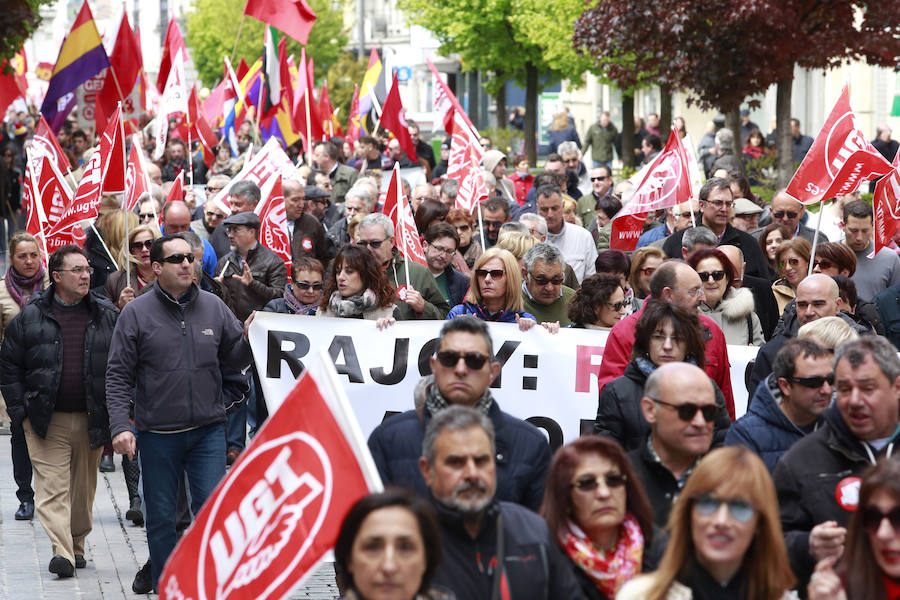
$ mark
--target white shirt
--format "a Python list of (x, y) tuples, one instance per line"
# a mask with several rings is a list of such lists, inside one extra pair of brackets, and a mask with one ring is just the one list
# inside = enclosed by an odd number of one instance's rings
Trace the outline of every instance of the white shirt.
[(585, 229), (576, 225), (572, 225), (564, 221), (562, 230), (557, 234), (548, 233), (547, 242), (561, 251), (567, 264), (572, 267), (580, 284), (585, 277), (595, 274), (595, 262), (598, 255), (593, 236)]

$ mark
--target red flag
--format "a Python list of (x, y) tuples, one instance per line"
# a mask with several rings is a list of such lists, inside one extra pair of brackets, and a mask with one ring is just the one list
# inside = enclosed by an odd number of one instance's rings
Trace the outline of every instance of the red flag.
[(282, 148), (278, 139), (272, 136), (258, 153), (246, 159), (244, 166), (217, 195), (212, 198), (212, 202), (228, 215), (231, 214), (229, 195), (231, 187), (237, 182), (245, 180), (255, 182), (259, 187), (273, 174), (283, 169), (295, 169), (293, 164)]
[(258, 203), (255, 211), (259, 216), (261, 224), (259, 234), (259, 240), (262, 245), (271, 250), (285, 262), (289, 277), (290, 277), (292, 260), (290, 240), (288, 232), (282, 185), (282, 178), (280, 173), (276, 173), (268, 180), (261, 196), (266, 199)]
[(125, 145), (123, 128), (120, 123), (121, 115), (121, 110), (117, 107), (100, 139), (100, 147), (99, 151), (102, 167), (102, 187), (103, 193), (119, 193), (125, 191), (126, 168), (125, 161)]
[[(26, 230), (40, 240), (45, 249), (48, 249), (47, 233), (59, 220), (65, 209), (72, 202), (72, 192), (66, 183), (62, 175), (48, 156), (44, 155), (39, 159), (40, 167), (40, 176), (30, 166), (36, 162), (33, 156), (28, 160), (29, 164), (26, 168), (26, 175), (24, 188), (28, 219), (26, 225)], [(63, 243), (57, 243), (50, 252), (65, 244), (71, 237), (63, 235)]]
[[(175, 201), (184, 201), (184, 182), (183, 184), (185, 170), (182, 170), (175, 179), (171, 188), (170, 189), (166, 199), (165, 204)], [(163, 217), (160, 214), (160, 219)]]
[(126, 186), (127, 190), (126, 205), (128, 211), (133, 210), (141, 196), (145, 193), (149, 193), (149, 180), (143, 167), (142, 157), (138, 145), (133, 138), (128, 161), (126, 173)]
[(302, 44), (306, 46), (310, 31), (316, 19), (316, 15), (305, 0), (247, 0), (243, 14), (251, 16), (282, 31)]
[(153, 154), (154, 161), (161, 158), (165, 150), (169, 124), (169, 117), (174, 114), (186, 113), (188, 109), (187, 96), (184, 75), (184, 60), (185, 54), (179, 49), (175, 55), (160, 103), (156, 118), (156, 141)]
[(900, 151), (898, 151), (893, 160), (892, 166), (893, 170), (886, 176), (877, 181), (875, 188), (873, 203), (874, 209), (874, 253), (877, 254), (881, 248), (889, 245), (893, 237), (900, 227)]
[(184, 40), (173, 15), (170, 19), (167, 28), (156, 86), (159, 93), (163, 93), (173, 62), (178, 50), (182, 51), (184, 58), (188, 55)]
[(451, 108), (447, 113), (451, 118), (447, 131), (451, 134), (451, 148), (448, 163), (447, 178), (456, 180), (460, 182), (456, 203), (457, 207), (471, 212), (479, 201), (488, 197), (488, 191), (481, 168), (484, 152), (477, 133), (469, 124), (464, 111)]
[(677, 131), (673, 128), (664, 150), (653, 161), (636, 187), (630, 202), (613, 217), (610, 244), (612, 250), (634, 251), (648, 212), (673, 206), (691, 199), (691, 187), (687, 155)]
[[(41, 114), (37, 125), (35, 131), (32, 144), (32, 158), (38, 160), (43, 156), (47, 156), (61, 170), (65, 172), (71, 172), (71, 165), (68, 159), (60, 145), (57, 138), (50, 128), (42, 114)], [(35, 174), (40, 174), (36, 169)]]
[(345, 140), (350, 144), (352, 148), (355, 143), (361, 136), (361, 118), (359, 114), (359, 90), (358, 85), (354, 84), (354, 93), (351, 102), (348, 122)]
[(318, 107), (319, 116), (322, 119), (323, 129), (328, 137), (340, 136), (343, 137), (343, 132), (337, 119), (334, 114), (334, 109), (330, 101), (327, 85), (327, 81), (323, 81)]
[(217, 126), (222, 116), (222, 109), (225, 98), (225, 89), (229, 82), (224, 77), (201, 104), (201, 112), (211, 126)]
[[(321, 140), (325, 136), (322, 127), (322, 122), (318, 115), (317, 107), (314, 96), (313, 72), (313, 61), (311, 57), (307, 62), (305, 48), (302, 48), (299, 67), (298, 84), (294, 95), (293, 118), (295, 129), (303, 138), (304, 151), (308, 151), (308, 136), (313, 140)], [(307, 95), (309, 98), (308, 103), (309, 121), (307, 128)]]
[(401, 147), (412, 162), (417, 162), (417, 156), (414, 144), (407, 129), (407, 120), (405, 116), (405, 111), (400, 98), (398, 81), (396, 71), (393, 76), (393, 81), (391, 89), (386, 98), (382, 108), (381, 121), (382, 127), (389, 130), (399, 142)]
[(218, 143), (218, 139), (203, 115), (203, 110), (199, 102), (195, 85), (193, 85), (188, 100), (188, 111), (181, 117), (178, 129), (182, 139), (187, 140), (190, 133), (190, 138), (199, 141), (204, 162), (209, 168), (215, 159), (216, 147)]
[(110, 66), (107, 70), (102, 88), (97, 97), (96, 109), (98, 118), (96, 125), (97, 132), (106, 128), (105, 115), (111, 115), (119, 101), (125, 102), (134, 87), (142, 67), (141, 58), (141, 48), (130, 26), (127, 16), (127, 12), (123, 12), (116, 39), (110, 57)]
[(249, 71), (250, 67), (249, 66), (243, 57), (242, 57), (236, 70), (235, 73), (238, 81), (242, 81), (245, 76)]
[(804, 204), (813, 204), (828, 199), (845, 195), (857, 190), (864, 181), (875, 179), (890, 172), (892, 167), (884, 158), (867, 140), (849, 104), (849, 86), (845, 85), (844, 89), (806, 156), (790, 181), (786, 193)]
[(335, 542), (344, 516), (359, 498), (382, 487), (376, 470), (328, 355), (321, 351), (278, 408), (265, 423), (206, 502), (195, 521), (169, 557), (159, 581), (160, 600), (192, 598), (249, 598), (270, 599), (285, 598), (310, 572)]
[[(8, 60), (3, 60), (0, 64), (0, 114), (5, 114), (8, 107), (18, 98), (25, 95), (25, 91), (20, 85), (20, 79), (10, 65)], [(13, 72), (6, 73), (7, 67)]]
[(382, 212), (392, 220), (395, 230), (394, 234), (395, 244), (398, 250), (407, 260), (411, 260), (427, 266), (426, 260), (408, 199), (402, 192), (402, 187), (399, 182), (399, 167), (395, 163)]
[(84, 233), (79, 225), (81, 221), (97, 218), (101, 198), (102, 184), (102, 178), (101, 152), (94, 152), (86, 167), (74, 199), (68, 205), (56, 224), (51, 226), (46, 235), (47, 239), (47, 249), (49, 253), (65, 244), (72, 243), (83, 245)]

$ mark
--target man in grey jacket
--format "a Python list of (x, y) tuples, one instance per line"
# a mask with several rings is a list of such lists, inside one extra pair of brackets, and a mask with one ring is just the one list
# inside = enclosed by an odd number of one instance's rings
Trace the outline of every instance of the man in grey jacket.
[[(114, 331), (106, 377), (107, 402), (110, 414), (110, 431), (115, 452), (133, 457), (139, 449), (144, 481), (152, 483), (144, 487), (147, 535), (152, 565), (152, 580), (154, 592), (163, 567), (176, 542), (176, 505), (178, 482), (183, 471), (187, 474), (193, 511), (196, 515), (225, 472), (225, 406), (222, 387), (222, 369), (245, 371), (252, 361), (249, 346), (243, 336), (243, 327), (223, 302), (213, 294), (199, 290), (193, 282), (193, 255), (189, 244), (178, 233), (155, 240), (151, 249), (151, 263), (157, 278), (155, 289), (127, 304)], [(129, 421), (132, 398), (133, 402), (135, 437)]]

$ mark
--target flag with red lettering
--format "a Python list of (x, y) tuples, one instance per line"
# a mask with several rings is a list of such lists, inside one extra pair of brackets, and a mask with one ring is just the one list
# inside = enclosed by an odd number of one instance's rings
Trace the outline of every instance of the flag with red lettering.
[(172, 66), (159, 104), (159, 108), (156, 118), (156, 143), (153, 154), (154, 161), (161, 158), (165, 150), (168, 133), (170, 115), (188, 112), (188, 106), (185, 80), (184, 75), (184, 53), (179, 48), (172, 62)]
[(354, 93), (351, 101), (347, 129), (345, 139), (352, 147), (361, 136), (361, 118), (359, 114), (359, 90), (358, 85), (354, 84)]
[(100, 152), (94, 152), (86, 166), (74, 198), (56, 223), (47, 234), (48, 240), (54, 236), (60, 234), (65, 235), (73, 229), (80, 229), (78, 226), (81, 221), (97, 218), (101, 198), (103, 175), (103, 168)]
[(893, 160), (891, 173), (876, 182), (873, 202), (874, 212), (874, 253), (877, 254), (881, 248), (889, 245), (893, 237), (900, 227), (900, 151), (898, 151)]
[(279, 141), (275, 138), (270, 138), (259, 152), (246, 160), (244, 166), (212, 200), (226, 215), (231, 215), (229, 196), (231, 187), (238, 181), (248, 180), (260, 185), (273, 174), (284, 169), (295, 169), (293, 164), (282, 148)]
[(135, 137), (132, 142), (126, 172), (126, 188), (127, 190), (126, 203), (127, 210), (133, 210), (142, 195), (150, 192), (149, 180), (144, 169), (140, 149)]
[(290, 239), (288, 233), (281, 174), (277, 173), (269, 178), (261, 192), (262, 200), (257, 204), (256, 211), (260, 219), (259, 242), (271, 250), (285, 262), (288, 274), (290, 278), (292, 258)]
[(397, 74), (395, 71), (393, 77), (391, 90), (388, 94), (382, 107), (381, 126), (390, 131), (397, 140), (409, 159), (414, 162), (418, 161), (414, 142), (409, 133), (407, 120), (400, 96)]
[(878, 178), (890, 172), (892, 167), (866, 138), (849, 102), (849, 86), (845, 85), (839, 98), (808, 152), (786, 188), (786, 193), (806, 205), (812, 204), (851, 193), (859, 188), (863, 182)]
[(126, 170), (125, 157), (125, 147), (123, 125), (121, 121), (121, 106), (117, 107), (100, 139), (99, 150), (103, 175), (103, 193), (120, 193), (125, 191)]
[(345, 515), (360, 497), (383, 488), (378, 473), (328, 353), (320, 350), (279, 408), (271, 415), (206, 502), (193, 523), (170, 556), (158, 581), (160, 600), (251, 598), (263, 600), (284, 598), (308, 576), (319, 561), (333, 547)]
[(664, 150), (657, 156), (647, 169), (635, 188), (631, 200), (613, 217), (610, 244), (610, 249), (629, 251), (634, 250), (649, 212), (673, 206), (690, 200), (692, 194), (687, 155), (678, 132), (673, 128)]
[(390, 218), (394, 225), (394, 243), (399, 252), (408, 260), (414, 261), (423, 265), (427, 265), (423, 250), (409, 202), (399, 182), (399, 166), (395, 163), (382, 212)]
[[(67, 173), (71, 171), (71, 165), (67, 157), (61, 147), (56, 136), (49, 127), (43, 115), (41, 114), (36, 128), (32, 142), (32, 159), (31, 164), (33, 168), (36, 162), (39, 166), (41, 162), (41, 157), (46, 156), (61, 170)], [(37, 177), (40, 173), (40, 165), (34, 172)]]
[(160, 64), (156, 87), (159, 93), (163, 94), (165, 88), (168, 80), (170, 71), (175, 64), (174, 60), (179, 50), (186, 58), (187, 52), (184, 40), (174, 16), (171, 16), (167, 28), (163, 48), (163, 53)]

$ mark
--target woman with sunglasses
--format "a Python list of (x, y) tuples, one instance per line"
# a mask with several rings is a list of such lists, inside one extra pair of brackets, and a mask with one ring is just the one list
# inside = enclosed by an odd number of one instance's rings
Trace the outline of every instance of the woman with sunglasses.
[(819, 562), (807, 588), (809, 600), (895, 600), (900, 599), (900, 562), (897, 557), (900, 553), (900, 461), (882, 458), (862, 475), (857, 510), (851, 515), (844, 554), (835, 570), (833, 557)]
[[(791, 239), (792, 235), (786, 226), (776, 223), (771, 223), (764, 227), (758, 239), (759, 244), (766, 259), (767, 265), (769, 270), (768, 279), (773, 282), (777, 279), (778, 268), (777, 267), (776, 252), (781, 243), (785, 240)], [(766, 276), (760, 273), (760, 276)]]
[(670, 538), (658, 569), (654, 573), (637, 577), (627, 584), (617, 596), (617, 600), (709, 599), (724, 600), (777, 600), (797, 597), (791, 590), (795, 582), (789, 563), (780, 521), (775, 487), (762, 459), (741, 445), (712, 450), (698, 464), (684, 486), (670, 513), (668, 527)]
[(372, 253), (366, 249), (358, 246), (348, 245), (340, 249), (332, 262), (331, 271), (326, 281), (316, 316), (375, 320), (377, 328), (382, 329), (395, 322), (395, 291)]
[(731, 262), (722, 251), (712, 248), (703, 248), (692, 253), (687, 261), (698, 274), (701, 280), (706, 300), (699, 305), (700, 312), (713, 319), (722, 330), (728, 344), (762, 346), (765, 342), (759, 318), (755, 311), (753, 294), (749, 289), (733, 287), (735, 277), (734, 268)]
[(620, 285), (618, 277), (608, 274), (595, 274), (585, 279), (576, 291), (569, 304), (568, 313), (569, 318), (572, 322), (572, 327), (608, 331), (626, 315), (626, 303), (624, 293)]
[(653, 532), (652, 510), (641, 482), (634, 474), (626, 454), (616, 442), (599, 436), (585, 435), (559, 449), (555, 454), (548, 473), (545, 493), (539, 513), (546, 521), (559, 546), (570, 560), (585, 597), (590, 600), (613, 599), (623, 584), (646, 569)]
[[(634, 450), (644, 443), (651, 427), (644, 418), (640, 405), (646, 381), (650, 374), (663, 364), (674, 362), (687, 362), (704, 369), (705, 363), (705, 343), (700, 322), (696, 313), (689, 312), (671, 303), (649, 299), (635, 326), (635, 339), (630, 360), (623, 375), (610, 381), (599, 395), (597, 416), (593, 433), (614, 439), (627, 451)], [(717, 403), (720, 408), (712, 417), (715, 421), (713, 446), (721, 445), (730, 422), (725, 406), (725, 398), (718, 386), (713, 382)]]
[(644, 301), (638, 297), (637, 292), (629, 282), (629, 278), (632, 271), (632, 262), (626, 253), (620, 250), (607, 250), (600, 253), (595, 261), (595, 273), (606, 273), (618, 277), (625, 296), (626, 304), (626, 316), (639, 311)]
[[(111, 274), (107, 279), (104, 286), (104, 293), (120, 310), (157, 279), (150, 261), (150, 249), (154, 240), (160, 237), (158, 229), (150, 225), (141, 225), (129, 231), (128, 236), (119, 251), (118, 261), (122, 268)], [(125, 268), (130, 272), (130, 285), (128, 285)]]
[(286, 314), (315, 315), (323, 294), (324, 266), (316, 259), (304, 255), (292, 261), (291, 280), (286, 286), (283, 297), (274, 299), (265, 306), (264, 311)]
[(445, 221), (455, 227), (459, 236), (460, 240), (457, 252), (464, 260), (468, 268), (471, 269), (478, 258), (484, 252), (478, 240), (473, 238), (474, 230), (474, 218), (470, 213), (462, 209), (454, 208), (449, 211), (446, 216)]
[(636, 250), (631, 259), (631, 268), (628, 280), (631, 288), (637, 298), (644, 299), (650, 294), (649, 282), (652, 275), (655, 271), (667, 258), (664, 252), (659, 248), (649, 246), (645, 246)]
[(779, 314), (783, 314), (786, 306), (795, 298), (797, 287), (808, 275), (811, 252), (811, 243), (804, 238), (796, 237), (784, 240), (776, 249), (775, 257), (778, 268), (779, 279), (772, 284), (772, 289), (775, 296)]

